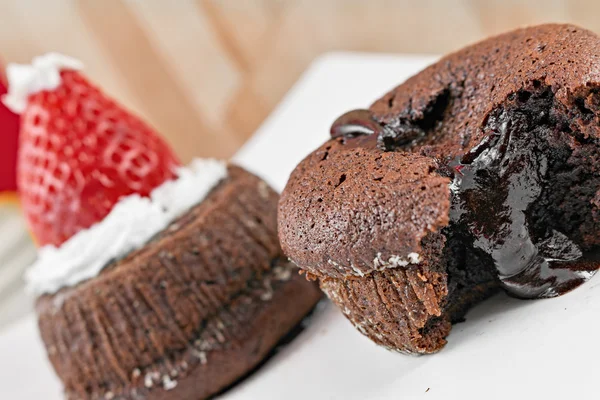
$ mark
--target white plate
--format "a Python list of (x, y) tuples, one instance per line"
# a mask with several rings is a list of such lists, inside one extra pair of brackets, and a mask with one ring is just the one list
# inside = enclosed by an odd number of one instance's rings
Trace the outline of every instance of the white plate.
[[(317, 314), (310, 327), (257, 373), (222, 398), (229, 400), (248, 399), (428, 399), (586, 399), (599, 398), (600, 352), (600, 278), (596, 278), (569, 294), (552, 300), (521, 301), (498, 296), (477, 307), (467, 315), (467, 321), (455, 326), (444, 351), (432, 356), (412, 357), (389, 352), (376, 346), (361, 335), (330, 305)], [(236, 156), (235, 161), (265, 178), (278, 189), (282, 188), (291, 170), (304, 155), (327, 139), (329, 125), (341, 112), (364, 106), (435, 59), (431, 57), (410, 57), (336, 53), (325, 56), (315, 62), (258, 132)], [(61, 399), (60, 386), (45, 358), (33, 317), (29, 317), (0, 336), (0, 398), (15, 400)]]

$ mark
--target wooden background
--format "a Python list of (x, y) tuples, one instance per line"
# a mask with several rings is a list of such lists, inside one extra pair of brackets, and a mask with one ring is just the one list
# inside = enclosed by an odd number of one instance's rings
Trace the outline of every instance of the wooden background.
[[(324, 52), (342, 50), (406, 53), (445, 53), (486, 36), (522, 25), (546, 22), (575, 22), (600, 33), (600, 1), (544, 0), (520, 1), (512, 0), (140, 0), (0, 0), (0, 57), (6, 62), (28, 62), (33, 56), (49, 51), (59, 51), (85, 61), (87, 74), (121, 102), (143, 116), (163, 134), (185, 162), (194, 156), (230, 157), (260, 124), (313, 59)], [(0, 209), (0, 235), (4, 242), (0, 247), (0, 325), (13, 320), (31, 308), (32, 300), (23, 295), (20, 280), (23, 268), (31, 262), (35, 254), (15, 208)]]
[(83, 60), (90, 76), (126, 105), (142, 115), (167, 137), (184, 160), (197, 156), (229, 157), (248, 138), (313, 59), (324, 52), (336, 50), (425, 53), (444, 53), (488, 35), (521, 25), (550, 21), (573, 21), (600, 32), (600, 1), (539, 0), (529, 1), (501, 0), (155, 0), (0, 0), (0, 57), (7, 61), (27, 62), (35, 55), (49, 51), (60, 51)]

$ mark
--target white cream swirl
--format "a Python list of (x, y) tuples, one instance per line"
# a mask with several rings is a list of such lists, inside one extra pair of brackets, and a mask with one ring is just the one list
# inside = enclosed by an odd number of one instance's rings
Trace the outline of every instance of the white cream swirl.
[(26, 107), (28, 97), (33, 94), (45, 90), (52, 90), (58, 87), (61, 82), (60, 72), (63, 70), (79, 70), (83, 69), (83, 63), (76, 59), (57, 53), (50, 53), (34, 58), (31, 64), (16, 64), (12, 63), (7, 66), (8, 93), (4, 95), (2, 99), (5, 105), (14, 112), (18, 114), (22, 113)]
[(140, 248), (155, 235), (166, 228), (172, 221), (203, 200), (210, 191), (223, 179), (227, 176), (227, 167), (224, 162), (211, 159), (195, 159), (190, 165), (177, 170), (177, 179), (165, 183), (153, 190), (149, 198), (142, 197), (136, 194), (124, 197), (116, 204), (108, 215), (101, 221), (87, 229), (80, 231), (59, 247), (47, 246), (40, 249), (37, 261), (30, 267), (25, 276), (28, 291), (36, 295), (56, 292), (63, 287), (72, 286), (98, 275), (103, 268), (112, 261), (123, 257), (133, 250)]

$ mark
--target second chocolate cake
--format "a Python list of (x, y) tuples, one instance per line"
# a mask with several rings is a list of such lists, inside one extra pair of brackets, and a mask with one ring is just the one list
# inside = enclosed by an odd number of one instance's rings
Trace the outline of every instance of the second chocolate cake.
[(554, 297), (573, 289), (593, 275), (597, 268), (600, 220), (600, 38), (589, 31), (570, 25), (544, 25), (522, 29), (489, 39), (445, 57), (385, 95), (367, 110), (354, 110), (340, 117), (331, 128), (332, 138), (302, 161), (292, 174), (279, 203), (279, 233), (284, 252), (313, 278), (360, 331), (381, 345), (403, 352), (430, 353), (442, 348), (453, 323), (462, 319), (468, 307), (501, 289), (521, 298)]

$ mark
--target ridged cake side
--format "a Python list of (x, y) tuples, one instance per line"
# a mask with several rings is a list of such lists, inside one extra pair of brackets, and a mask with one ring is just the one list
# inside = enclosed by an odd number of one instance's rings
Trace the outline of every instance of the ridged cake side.
[(229, 167), (229, 177), (217, 186), (202, 203), (196, 206), (143, 248), (107, 267), (98, 277), (39, 299), (37, 305), (40, 330), (51, 361), (63, 383), (69, 399), (199, 399), (219, 391), (249, 371), (314, 306), (320, 295), (318, 289), (299, 275), (289, 263), (280, 261), (281, 253), (276, 234), (276, 207), (278, 196), (263, 181), (239, 168)]

